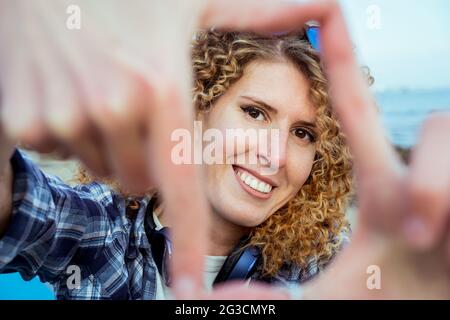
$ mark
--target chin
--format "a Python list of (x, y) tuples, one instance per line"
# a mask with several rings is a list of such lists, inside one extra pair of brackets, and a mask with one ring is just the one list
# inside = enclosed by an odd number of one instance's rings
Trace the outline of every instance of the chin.
[(240, 226), (252, 228), (257, 226), (263, 223), (266, 219), (267, 215), (263, 213), (247, 211), (243, 212), (241, 208), (240, 210), (226, 214), (226, 219), (227, 217), (229, 221), (231, 221)]
[(209, 172), (209, 176), (214, 178), (214, 180), (210, 180), (207, 190), (209, 202), (214, 212), (224, 220), (236, 225), (249, 228), (258, 226), (266, 220), (270, 215), (274, 198), (264, 199), (260, 199), (248, 193), (243, 187), (236, 175), (236, 171), (232, 165), (220, 167), (221, 171)]
[(268, 211), (255, 206), (250, 203), (243, 203), (242, 200), (234, 199), (224, 196), (219, 199), (216, 198), (211, 204), (214, 212), (217, 214), (223, 219), (233, 224), (238, 226), (251, 228), (259, 225), (265, 221), (269, 215)]

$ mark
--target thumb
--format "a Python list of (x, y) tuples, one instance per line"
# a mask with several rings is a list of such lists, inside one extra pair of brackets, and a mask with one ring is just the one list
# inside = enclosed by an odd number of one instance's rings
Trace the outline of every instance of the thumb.
[(310, 20), (319, 20), (323, 18), (324, 13), (328, 12), (331, 6), (335, 6), (335, 1), (330, 0), (314, 1), (302, 1), (258, 0), (214, 0), (209, 2), (201, 16), (200, 22), (200, 26), (204, 28), (216, 27), (220, 28), (238, 30), (248, 30), (262, 32), (288, 31), (297, 29)]
[(191, 81), (184, 78), (180, 74), (191, 75), (191, 68), (187, 58), (178, 62), (180, 66), (178, 74), (173, 73), (163, 68), (153, 80), (150, 74), (147, 78), (153, 93), (151, 101), (148, 106), (148, 117), (147, 121), (149, 130), (149, 157), (153, 160), (149, 164), (149, 170), (154, 178), (165, 204), (164, 214), (172, 231), (173, 255), (171, 271), (174, 293), (177, 298), (192, 299), (202, 290), (204, 256), (206, 252), (209, 208), (203, 188), (202, 179), (200, 168), (192, 163), (179, 162), (174, 159), (173, 149), (181, 142), (174, 138), (173, 134), (180, 131), (187, 135), (189, 140), (188, 145), (192, 141), (193, 131), (194, 108), (190, 96)]

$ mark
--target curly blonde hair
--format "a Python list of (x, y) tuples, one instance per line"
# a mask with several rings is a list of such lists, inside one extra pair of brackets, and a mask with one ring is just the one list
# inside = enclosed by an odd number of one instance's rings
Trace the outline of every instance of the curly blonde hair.
[[(192, 53), (194, 76), (193, 101), (197, 112), (206, 111), (227, 91), (230, 86), (241, 78), (247, 65), (256, 60), (286, 60), (295, 65), (308, 79), (310, 87), (310, 97), (316, 109), (316, 123), (320, 134), (316, 142), (316, 153), (311, 172), (307, 180), (295, 197), (289, 201), (260, 225), (251, 230), (249, 245), (260, 246), (262, 254), (262, 270), (264, 276), (274, 276), (285, 263), (292, 263), (305, 268), (313, 258), (319, 262), (319, 266), (328, 263), (341, 245), (341, 234), (349, 228), (345, 214), (352, 192), (352, 164), (350, 154), (345, 142), (345, 138), (332, 111), (328, 91), (328, 84), (318, 54), (302, 36), (293, 34), (262, 36), (250, 33), (225, 32), (210, 30), (197, 33), (193, 42)], [(90, 180), (85, 171), (81, 169), (79, 177), (80, 182), (86, 182)]]
[(317, 126), (320, 134), (317, 140), (315, 160), (309, 177), (296, 196), (271, 216), (263, 223), (252, 230), (250, 244), (259, 246), (262, 250), (264, 276), (274, 276), (285, 263), (293, 263), (305, 268), (313, 257), (321, 265), (326, 264), (340, 247), (341, 235), (349, 226), (345, 216), (345, 212), (352, 192), (352, 164), (350, 154), (345, 142), (345, 138), (332, 111), (328, 91), (328, 84), (318, 54), (303, 37), (296, 34), (290, 34), (263, 37), (252, 33), (242, 33), (207, 31), (198, 34), (194, 42), (193, 53), (193, 64), (195, 77), (194, 90), (194, 103), (200, 111), (210, 108), (219, 97), (234, 83), (241, 78), (247, 65), (256, 60), (265, 60), (284, 59), (294, 64), (308, 79), (310, 87), (310, 97), (316, 108)]

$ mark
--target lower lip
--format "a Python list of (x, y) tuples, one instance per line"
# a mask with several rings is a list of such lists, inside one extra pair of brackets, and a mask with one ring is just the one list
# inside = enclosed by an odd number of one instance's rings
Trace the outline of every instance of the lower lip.
[[(233, 170), (236, 178), (241, 186), (246, 192), (255, 197), (259, 199), (265, 200), (270, 198), (272, 195), (273, 190), (274, 188), (272, 186), (272, 190), (268, 193), (263, 193), (256, 190), (245, 184), (238, 175), (237, 173), (237, 169), (234, 167), (233, 166)], [(239, 170), (244, 171), (246, 171), (240, 168)], [(248, 174), (250, 174), (247, 170)]]

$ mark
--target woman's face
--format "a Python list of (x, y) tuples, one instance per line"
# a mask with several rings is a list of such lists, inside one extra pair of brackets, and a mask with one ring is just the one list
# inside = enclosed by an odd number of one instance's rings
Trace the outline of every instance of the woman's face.
[[(260, 133), (267, 129), (267, 138), (262, 134), (256, 144), (252, 139), (242, 140), (224, 139), (224, 146), (221, 150), (224, 164), (205, 164), (208, 199), (215, 213), (222, 219), (234, 225), (242, 227), (254, 227), (260, 224), (296, 195), (310, 174), (315, 154), (315, 140), (318, 134), (315, 124), (315, 109), (309, 97), (309, 85), (306, 78), (292, 63), (284, 61), (255, 61), (246, 68), (243, 76), (221, 96), (208, 112), (200, 113), (198, 118), (202, 123), (203, 132), (208, 129), (218, 129), (224, 138), (230, 133), (236, 133), (235, 129), (251, 130)], [(278, 133), (271, 137), (271, 129)], [(266, 148), (257, 147), (265, 144)]]

